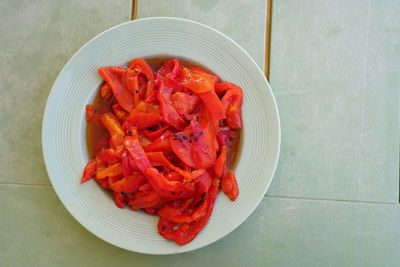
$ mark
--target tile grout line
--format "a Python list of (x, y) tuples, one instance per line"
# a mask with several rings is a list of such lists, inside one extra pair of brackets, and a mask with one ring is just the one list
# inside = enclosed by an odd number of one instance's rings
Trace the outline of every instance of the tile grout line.
[(264, 73), (268, 81), (269, 81), (270, 71), (270, 64), (271, 44), (271, 31), (272, 25), (271, 27), (272, 21), (272, 0), (267, 0), (267, 4), (266, 21), (265, 43), (265, 52), (264, 50), (265, 56), (264, 69)]
[[(303, 197), (292, 197), (288, 196), (270, 195), (265, 195), (264, 198), (276, 198), (285, 199), (306, 200), (318, 201), (333, 202), (338, 202), (353, 203), (374, 204), (394, 205), (398, 205), (400, 203), (392, 202), (387, 202), (373, 201), (353, 200), (330, 199), (315, 198)], [(7, 185), (28, 186), (48, 187), (52, 187), (52, 185), (50, 184), (36, 184), (28, 183), (4, 182), (0, 182), (0, 185)]]
[(132, 0), (132, 5), (131, 16), (131, 20), (135, 20), (137, 17), (137, 16), (138, 0)]
[(321, 198), (301, 197), (291, 197), (287, 196), (271, 195), (265, 195), (264, 198), (276, 198), (287, 199), (306, 200), (318, 201), (335, 202), (355, 203), (372, 204), (376, 204), (393, 205), (397, 205), (400, 203), (394, 202), (372, 201), (358, 200), (354, 200), (334, 199), (325, 199)]
[(0, 182), (0, 185), (13, 185), (30, 186), (35, 186), (48, 187), (52, 187), (52, 185), (50, 184), (39, 184), (25, 183), (9, 182)]

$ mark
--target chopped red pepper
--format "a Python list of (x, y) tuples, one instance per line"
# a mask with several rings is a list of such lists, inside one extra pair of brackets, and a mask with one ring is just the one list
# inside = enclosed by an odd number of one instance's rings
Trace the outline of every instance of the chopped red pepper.
[(226, 113), (226, 121), (228, 125), (231, 129), (239, 129), (242, 127), (241, 110), (242, 103), (243, 99), (243, 93), (241, 88), (233, 84), (232, 88), (227, 91), (223, 97), (221, 101)]
[(115, 150), (111, 148), (107, 148), (109, 149), (103, 149), (98, 152), (99, 157), (105, 162), (109, 163), (110, 164), (114, 164), (119, 162), (120, 160), (118, 156), (117, 155)]
[(157, 73), (157, 77), (162, 79), (166, 79), (168, 75), (168, 79), (175, 81), (175, 80), (179, 79), (182, 74), (182, 70), (183, 66), (180, 63), (178, 59), (171, 59), (173, 60), (166, 61), (163, 65), (158, 71)]
[(111, 176), (116, 176), (120, 174), (122, 174), (122, 170), (121, 165), (120, 163), (116, 163), (102, 170), (98, 171), (97, 172), (96, 178), (98, 179), (102, 179)]
[(149, 191), (141, 192), (136, 193), (132, 199), (128, 200), (128, 204), (130, 205), (133, 210), (137, 210), (141, 208), (149, 208), (153, 207), (158, 206), (162, 203), (162, 199), (158, 193), (157, 193), (153, 190)]
[(107, 100), (111, 99), (111, 98), (113, 94), (111, 89), (109, 85), (105, 82), (101, 85), (100, 89), (100, 93), (101, 97)]
[(158, 138), (163, 135), (170, 126), (167, 123), (166, 125), (157, 130), (154, 131), (146, 129), (143, 131), (143, 135), (147, 138), (151, 140), (154, 140)]
[(222, 146), (220, 154), (216, 160), (214, 167), (215, 173), (218, 178), (221, 178), (224, 173), (226, 168), (227, 150), (226, 146)]
[(192, 153), (194, 164), (196, 169), (205, 169), (209, 167), (214, 164), (216, 157), (216, 152), (214, 142), (215, 135), (213, 129), (211, 129), (209, 122), (205, 121), (198, 122), (196, 119), (192, 119), (190, 125), (192, 132), (193, 136), (192, 141)]
[(116, 104), (112, 105), (113, 111), (116, 116), (120, 121), (124, 121), (127, 118), (128, 114), (117, 102)]
[(170, 136), (170, 142), (172, 150), (182, 161), (190, 167), (194, 167), (195, 163), (193, 159), (192, 152), (192, 144), (195, 138), (189, 126), (182, 132), (179, 132), (174, 134)]
[(141, 173), (135, 172), (135, 175), (127, 176), (116, 182), (111, 185), (111, 188), (116, 192), (131, 193), (135, 193), (141, 185), (143, 185), (146, 181), (146, 179)]
[(95, 177), (96, 173), (96, 160), (91, 160), (86, 166), (84, 170), (83, 175), (81, 181), (81, 183), (83, 183), (92, 178)]
[(125, 134), (118, 120), (114, 114), (110, 113), (104, 113), (106, 114), (102, 114), (100, 118), (102, 123), (106, 127), (110, 134), (111, 135), (115, 135), (124, 136)]
[(158, 92), (158, 99), (160, 103), (161, 109), (161, 113), (163, 120), (179, 130), (183, 129), (186, 125), (186, 123), (180, 116), (174, 108), (172, 102), (170, 98), (173, 91), (172, 87), (167, 86), (164, 82), (160, 82), (160, 84)]
[(159, 221), (158, 226), (159, 233), (167, 239), (172, 240), (181, 245), (188, 243), (194, 239), (198, 234), (206, 225), (211, 216), (215, 201), (218, 191), (219, 184), (217, 182), (212, 184), (208, 193), (208, 204), (206, 214), (200, 220), (182, 224), (172, 222), (165, 218), (161, 217)]
[(154, 80), (154, 75), (153, 71), (146, 61), (140, 58), (136, 58), (130, 62), (129, 69), (133, 69), (135, 72), (144, 74), (149, 81)]
[(132, 110), (134, 106), (133, 96), (132, 95), (125, 86), (124, 76), (125, 76), (126, 69), (119, 67), (102, 67), (99, 69), (99, 73), (107, 83), (110, 87), (117, 102), (128, 112)]
[(238, 197), (239, 191), (235, 175), (231, 170), (227, 170), (222, 178), (221, 185), (222, 189), (227, 196), (233, 201)]
[(178, 114), (181, 115), (183, 118), (191, 120), (191, 114), (195, 109), (199, 107), (200, 101), (199, 97), (195, 95), (191, 95), (181, 92), (177, 92), (173, 94), (172, 93), (171, 100), (173, 105)]
[(199, 93), (200, 97), (207, 109), (213, 121), (218, 121), (226, 118), (225, 111), (224, 107), (220, 100), (214, 91), (207, 91), (209, 92)]
[(167, 130), (167, 131), (158, 138), (151, 143), (145, 146), (144, 149), (147, 152), (151, 152), (162, 151), (167, 152), (171, 151), (171, 145), (169, 139), (171, 132)]
[(125, 206), (125, 196), (122, 194), (118, 192), (113, 191), (115, 192), (113, 193), (116, 206), (120, 208), (124, 208)]
[(239, 191), (235, 175), (230, 169), (239, 141), (239, 130), (242, 126), (241, 111), (243, 92), (239, 86), (228, 82), (221, 82), (218, 76), (201, 67), (195, 66), (183, 66), (178, 59), (168, 60), (155, 73), (144, 59), (136, 58), (129, 63), (129, 67), (103, 67), (98, 70), (104, 81), (100, 87), (101, 104), (95, 107), (91, 105), (86, 106), (86, 122), (106, 128), (101, 138), (96, 136), (95, 140), (102, 140), (93, 145), (96, 158), (88, 163), (82, 176), (81, 183), (93, 178), (104, 188), (113, 192), (116, 207), (123, 208), (127, 205), (133, 210), (143, 209), (147, 214), (160, 216), (158, 230), (161, 235), (181, 245), (191, 242), (205, 226), (211, 216), (220, 184), (223, 192), (233, 201), (238, 197)]
[(207, 74), (203, 72), (198, 72), (196, 71), (194, 72), (187, 68), (183, 68), (183, 77), (181, 83), (184, 87), (188, 88), (195, 93), (203, 93), (211, 91), (214, 91), (214, 85), (215, 81)]

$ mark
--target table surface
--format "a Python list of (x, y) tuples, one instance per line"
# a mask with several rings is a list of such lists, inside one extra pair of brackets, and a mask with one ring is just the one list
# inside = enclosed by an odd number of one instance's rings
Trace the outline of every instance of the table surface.
[[(132, 2), (128, 0), (47, 1), (3, 0), (0, 6), (1, 61), (0, 82), (0, 205), (0, 266), (105, 266), (127, 264), (140, 266), (398, 266), (400, 245), (399, 169), (400, 81), (400, 0), (375, 1), (371, 0), (301, 0), (297, 1), (281, 0), (273, 1), (270, 74), (270, 82), (278, 104), (282, 127), (282, 144), (279, 165), (270, 189), (258, 208), (242, 225), (226, 237), (207, 247), (185, 254), (165, 256), (153, 256), (134, 253), (117, 248), (97, 238), (82, 227), (64, 208), (54, 192), (46, 172), (41, 151), (41, 123), (46, 100), (52, 85), (61, 68), (77, 49), (97, 34), (110, 27), (130, 19)], [(245, 48), (262, 69), (264, 62), (266, 1), (215, 0), (167, 1), (146, 0), (139, 1), (137, 17), (164, 16), (182, 17), (199, 21), (221, 30)]]

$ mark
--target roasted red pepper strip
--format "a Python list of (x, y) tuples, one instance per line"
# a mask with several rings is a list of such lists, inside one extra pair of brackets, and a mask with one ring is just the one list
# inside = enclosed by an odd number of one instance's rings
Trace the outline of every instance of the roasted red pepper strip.
[(99, 157), (105, 162), (109, 163), (110, 164), (114, 164), (119, 162), (120, 160), (118, 156), (117, 155), (115, 150), (111, 148), (107, 148), (109, 149), (101, 149), (98, 153)]
[(169, 205), (165, 205), (164, 207), (159, 210), (159, 215), (175, 223), (189, 223), (193, 221), (197, 221), (206, 215), (206, 213), (209, 203), (209, 199), (207, 195), (209, 188), (211, 185), (211, 176), (206, 172), (200, 179), (196, 186), (196, 195), (193, 202), (194, 202), (193, 210), (189, 213), (187, 213), (185, 205), (181, 207), (173, 207)]
[(239, 191), (235, 175), (231, 170), (226, 170), (226, 171), (222, 178), (221, 185), (223, 192), (233, 201), (238, 197), (239, 193)]
[(200, 72), (194, 72), (187, 68), (183, 68), (182, 73), (182, 80), (180, 81), (183, 86), (189, 89), (195, 93), (203, 93), (211, 91), (214, 91), (214, 81), (208, 74)]
[(144, 128), (151, 127), (160, 123), (162, 120), (160, 113), (160, 106), (144, 102), (145, 101), (139, 101), (137, 105), (134, 110), (132, 110), (128, 117), (125, 121), (124, 123), (140, 128)]
[(99, 73), (102, 77), (107, 83), (110, 87), (117, 102), (128, 112), (132, 110), (134, 106), (134, 102), (132, 94), (128, 90), (125, 86), (125, 82), (124, 80), (126, 69), (119, 67), (99, 67)]
[(128, 176), (116, 182), (111, 185), (112, 190), (117, 191), (115, 192), (131, 193), (135, 193), (141, 185), (142, 185), (146, 182), (146, 178), (144, 176), (137, 172), (135, 172), (135, 175)]
[(113, 111), (116, 116), (120, 121), (124, 121), (128, 116), (129, 114), (117, 103), (113, 105), (112, 106)]
[(221, 151), (215, 162), (214, 168), (216, 176), (219, 178), (221, 178), (225, 171), (226, 167), (227, 152), (227, 148), (226, 146), (222, 146)]
[(162, 174), (155, 168), (151, 167), (146, 170), (145, 174), (150, 184), (157, 193), (164, 198), (171, 199), (186, 198), (192, 195), (194, 188), (193, 184), (185, 184), (180, 182), (174, 181), (170, 181)]
[(224, 119), (226, 118), (224, 106), (214, 91), (207, 91), (209, 92), (199, 93), (199, 96), (203, 102), (209, 112), (210, 115), (214, 122), (215, 121), (219, 121), (220, 119)]
[(161, 217), (159, 221), (158, 226), (159, 233), (167, 239), (172, 240), (181, 245), (191, 242), (205, 226), (211, 216), (218, 190), (219, 185), (218, 181), (213, 181), (208, 194), (209, 200), (209, 206), (208, 204), (206, 215), (202, 218), (200, 220), (189, 223), (179, 224), (174, 223), (162, 217)]
[(138, 139), (133, 137), (126, 137), (124, 143), (126, 148), (129, 152), (137, 166), (142, 172), (142, 173), (146, 175), (146, 170), (150, 168), (151, 168), (151, 164), (145, 153), (145, 152), (140, 143)]
[(96, 176), (96, 164), (97, 166), (96, 160), (91, 160), (86, 166), (84, 170), (82, 178), (80, 183), (83, 183), (92, 178)]
[(94, 125), (103, 127), (103, 125), (100, 120), (100, 115), (92, 105), (86, 105), (86, 113), (85, 117), (86, 121)]
[(173, 89), (165, 84), (164, 82), (160, 82), (158, 93), (158, 99), (160, 103), (161, 109), (161, 113), (163, 120), (179, 130), (182, 130), (186, 125), (186, 123), (180, 116), (174, 108), (172, 102), (170, 98), (173, 91)]
[(140, 58), (136, 58), (130, 62), (129, 69), (133, 69), (134, 70), (138, 73), (142, 73), (143, 74), (146, 76), (147, 80), (154, 80), (154, 74), (152, 68), (148, 65), (146, 61)]
[(161, 151), (168, 152), (172, 150), (171, 147), (170, 140), (171, 132), (167, 130), (167, 131), (154, 141), (148, 145), (144, 147), (144, 150), (147, 152), (152, 152)]
[(225, 92), (231, 89), (235, 89), (235, 88), (240, 90), (242, 89), (238, 86), (232, 83), (228, 82), (223, 82), (219, 83), (216, 83), (214, 89), (218, 96), (222, 96)]
[(232, 89), (228, 90), (223, 97), (221, 101), (226, 113), (226, 121), (228, 125), (231, 129), (240, 129), (242, 126), (242, 113), (241, 109), (243, 98), (243, 93), (241, 88), (237, 86), (232, 84)]
[(138, 77), (138, 73), (133, 70), (127, 70), (125, 76), (125, 83), (128, 90), (132, 95), (133, 103), (133, 107), (135, 107), (138, 103), (140, 99), (139, 90), (139, 84)]
[(115, 116), (114, 114), (110, 113), (103, 113), (100, 118), (102, 123), (106, 127), (110, 134), (110, 135), (114, 135), (125, 136), (125, 134), (118, 120)]
[(183, 177), (178, 173), (174, 171), (170, 171), (165, 174), (166, 179), (168, 179), (170, 181), (178, 181), (182, 182), (183, 181)]
[(154, 166), (164, 166), (169, 169), (175, 171), (187, 179), (191, 181), (192, 177), (191, 173), (183, 170), (177, 167), (170, 162), (165, 156), (163, 152), (148, 152), (146, 154), (150, 161), (153, 167)]
[(152, 94), (155, 86), (155, 84), (154, 80), (150, 80), (147, 82), (146, 95), (146, 99)]
[(120, 163), (116, 163), (102, 170), (98, 171), (97, 172), (96, 178), (98, 179), (102, 179), (105, 178), (109, 176), (116, 176), (120, 174), (122, 174), (122, 170), (121, 165)]
[(155, 207), (159, 206), (162, 202), (162, 199), (158, 193), (157, 193), (153, 190), (149, 191), (136, 193), (132, 199), (128, 200), (128, 204), (130, 205), (133, 210), (137, 210), (141, 208), (148, 208)]
[(168, 75), (168, 79), (175, 81), (180, 78), (180, 77), (182, 74), (182, 70), (183, 66), (180, 63), (178, 59), (173, 59), (164, 63), (162, 67), (158, 70), (157, 75), (158, 78), (165, 79), (166, 79)]
[(145, 192), (143, 191), (148, 191), (152, 190), (152, 188), (150, 184), (147, 183), (143, 184), (143, 185), (139, 187), (138, 191)]
[(188, 120), (192, 119), (191, 118), (191, 113), (197, 108), (201, 102), (199, 98), (195, 95), (191, 95), (181, 92), (177, 92), (173, 94), (172, 93), (171, 100), (173, 105), (175, 109), (178, 113), (180, 115), (184, 118)]
[(194, 137), (190, 127), (187, 127), (183, 132), (179, 132), (171, 135), (169, 140), (173, 152), (186, 164), (190, 167), (194, 167), (195, 165), (192, 154), (192, 144), (194, 139), (192, 140)]
[(107, 100), (111, 99), (111, 98), (113, 94), (111, 89), (109, 85), (105, 82), (101, 85), (100, 89), (100, 93), (101, 97)]
[(113, 194), (116, 206), (120, 208), (124, 208), (125, 206), (125, 196), (122, 194), (118, 192), (113, 192)]
[(140, 129), (145, 128), (151, 127), (158, 124), (162, 121), (160, 114), (154, 113), (137, 113), (133, 115), (128, 117), (125, 121), (131, 125), (140, 128)]
[(129, 176), (132, 174), (132, 168), (130, 166), (129, 159), (130, 161), (129, 156), (127, 151), (124, 151), (121, 158), (122, 160), (121, 164), (122, 168), (122, 173), (124, 177)]
[(147, 138), (151, 140), (154, 140), (158, 138), (164, 134), (166, 130), (170, 127), (167, 123), (166, 125), (155, 131), (153, 131), (146, 129), (143, 131), (143, 135)]
[(214, 82), (215, 83), (216, 83), (220, 80), (218, 76), (212, 73), (211, 73), (203, 68), (199, 66), (191, 66), (187, 68), (193, 73), (204, 73), (208, 75)]
[(206, 121), (197, 121), (197, 119), (192, 119), (190, 126), (193, 134), (192, 143), (192, 153), (194, 164), (195, 169), (205, 169), (213, 165), (215, 161), (216, 157), (216, 153), (214, 141), (215, 141), (215, 135), (213, 129), (211, 129), (210, 124)]
[(158, 103), (158, 97), (157, 99), (158, 93), (158, 91), (154, 90), (151, 92), (150, 92), (148, 96), (147, 95), (144, 101), (144, 102), (149, 103)]

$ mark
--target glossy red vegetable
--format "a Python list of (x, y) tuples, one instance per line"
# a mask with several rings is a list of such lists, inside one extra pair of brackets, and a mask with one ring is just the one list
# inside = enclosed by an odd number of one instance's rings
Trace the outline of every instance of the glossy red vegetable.
[(128, 67), (100, 67), (99, 74), (105, 79), (99, 89), (102, 103), (101, 107), (86, 105), (86, 122), (105, 129), (103, 136), (97, 136), (94, 140), (101, 140), (89, 148), (94, 152), (95, 158), (88, 163), (84, 170), (81, 181), (83, 183), (93, 178), (99, 185), (113, 193), (115, 205), (120, 208), (127, 206), (134, 210), (142, 210), (148, 214), (160, 216), (157, 229), (163, 237), (182, 245), (192, 241), (206, 225), (211, 216), (219, 188), (233, 201), (239, 196), (239, 190), (235, 175), (231, 168), (239, 137), (238, 129), (242, 128), (241, 111), (243, 93), (241, 87), (228, 82), (221, 82), (218, 76), (199, 66), (185, 66), (177, 59), (168, 60), (155, 72), (144, 59), (137, 58), (131, 61)]
[(134, 106), (133, 96), (128, 90), (125, 84), (124, 80), (126, 69), (119, 67), (102, 67), (99, 69), (99, 73), (102, 77), (107, 83), (110, 87), (113, 93), (113, 95), (119, 104), (128, 112), (132, 110)]
[(162, 117), (164, 121), (179, 130), (183, 129), (186, 125), (186, 123), (178, 113), (175, 109), (173, 105), (171, 100), (171, 96), (173, 92), (173, 88), (169, 86), (164, 82), (160, 82), (160, 85), (158, 91), (158, 99), (160, 103)]
[(91, 160), (86, 166), (84, 170), (83, 177), (82, 175), (81, 183), (83, 183), (92, 178), (95, 177), (96, 173), (96, 160)]
[(243, 93), (241, 88), (231, 83), (225, 83), (228, 88), (231, 88), (226, 91), (226, 92), (221, 101), (223, 108), (224, 106), (226, 117), (226, 121), (228, 125), (231, 129), (240, 129), (242, 126), (242, 118), (241, 109), (243, 98)]

